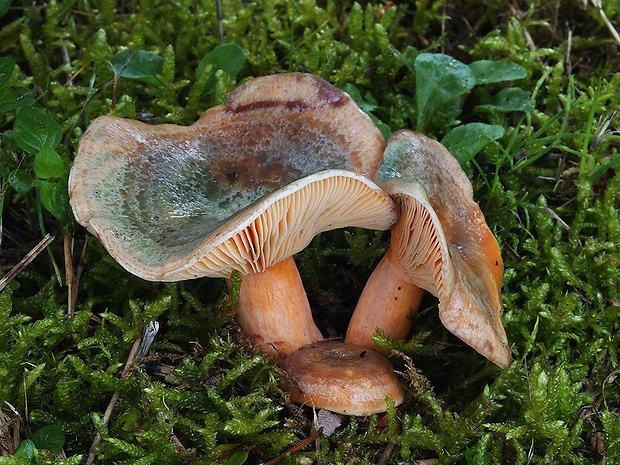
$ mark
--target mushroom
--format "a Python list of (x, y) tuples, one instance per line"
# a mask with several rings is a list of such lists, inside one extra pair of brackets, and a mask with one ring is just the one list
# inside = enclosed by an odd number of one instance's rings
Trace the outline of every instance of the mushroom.
[(506, 334), (501, 322), (503, 309), (500, 291), (503, 271), (503, 264), (498, 244), (489, 228), (479, 207), (474, 200), (471, 183), (456, 160), (443, 145), (420, 134), (406, 130), (395, 133), (389, 140), (380, 169), (377, 182), (396, 201), (400, 211), (399, 220), (391, 230), (392, 238), (388, 251), (369, 279), (352, 317), (345, 341), (373, 348), (371, 337), (378, 327), (394, 338), (403, 338), (410, 329), (410, 315), (417, 310), (421, 296), (419, 288), (427, 290), (439, 299), (439, 316), (446, 328), (481, 354), (504, 369), (512, 361)]
[(318, 408), (322, 408), (345, 415), (365, 416), (386, 411), (386, 397), (390, 397), (396, 406), (404, 401), (404, 392), (389, 361), (382, 355), (375, 351), (366, 347), (334, 341), (323, 341), (311, 344), (296, 351), (283, 362), (282, 367), (290, 376), (282, 386), (290, 393), (291, 400)]
[(312, 319), (309, 304), (292, 255), (301, 250), (320, 232), (348, 226), (387, 230), (395, 220), (395, 205), (389, 197), (367, 178), (373, 178), (386, 144), (377, 128), (347, 95), (316, 76), (294, 73), (252, 79), (229, 94), (226, 104), (210, 109), (189, 128), (166, 124), (152, 126), (136, 121), (109, 116), (98, 117), (83, 134), (69, 179), (70, 200), (76, 219), (101, 241), (112, 256), (131, 273), (151, 281), (174, 281), (203, 277), (229, 277), (235, 269), (243, 275), (236, 317), (243, 331), (266, 353), (284, 358), (306, 344), (324, 339)]

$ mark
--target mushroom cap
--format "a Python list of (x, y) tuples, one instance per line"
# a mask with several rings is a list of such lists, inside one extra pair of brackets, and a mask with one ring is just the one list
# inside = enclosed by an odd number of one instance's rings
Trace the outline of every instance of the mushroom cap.
[(136, 121), (107, 116), (98, 117), (83, 134), (70, 175), (69, 196), (76, 219), (102, 241), (113, 257), (130, 272), (149, 280), (172, 281), (203, 276), (226, 277), (235, 269), (243, 273), (262, 270), (305, 247), (314, 235), (322, 231), (347, 226), (386, 229), (394, 219), (394, 204), (375, 185), (358, 175), (340, 171), (345, 170), (373, 178), (386, 145), (379, 131), (348, 95), (314, 75), (294, 73), (254, 78), (230, 93), (226, 104), (210, 109), (190, 127), (165, 124), (152, 126)]
[(439, 298), (439, 317), (448, 330), (500, 367), (505, 368), (512, 361), (506, 334), (501, 321), (503, 306), (500, 292), (503, 270), (503, 264), (498, 243), (486, 223), (478, 204), (474, 201), (471, 183), (456, 160), (443, 145), (420, 134), (402, 130), (394, 134), (388, 143), (377, 181), (392, 197), (400, 208), (400, 219), (392, 229), (392, 245), (410, 280)]
[[(207, 208), (202, 216), (164, 215), (172, 199), (161, 192), (149, 192), (149, 186), (138, 186), (147, 188), (142, 198), (129, 197), (126, 190), (118, 190), (108, 197), (106, 202), (97, 203), (91, 207), (91, 216), (86, 220), (80, 217), (80, 221), (99, 239), (114, 258), (129, 271), (143, 279), (159, 281), (173, 281), (203, 277), (229, 277), (234, 269), (244, 274), (260, 272), (305, 248), (317, 233), (350, 226), (372, 229), (387, 229), (396, 221), (396, 209), (390, 197), (365, 177), (348, 171), (329, 170), (319, 172), (293, 182), (259, 199), (224, 221), (211, 217)], [(152, 208), (140, 205), (140, 200), (148, 202)]]
[(334, 341), (321, 341), (303, 347), (292, 354), (284, 361), (282, 367), (290, 377), (282, 385), (290, 393), (291, 401), (310, 405), (346, 415), (363, 416), (386, 411), (386, 397), (390, 397), (397, 406), (404, 400), (404, 393), (392, 366), (386, 357), (371, 349), (357, 345)]

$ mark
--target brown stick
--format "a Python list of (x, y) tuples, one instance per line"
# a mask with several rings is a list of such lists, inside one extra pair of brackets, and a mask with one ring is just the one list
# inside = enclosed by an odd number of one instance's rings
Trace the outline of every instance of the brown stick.
[[(142, 331), (135, 340), (123, 370), (120, 376), (121, 381), (126, 380), (132, 370), (131, 369), (135, 358), (142, 341), (143, 333)], [(103, 417), (103, 426), (107, 425), (111, 417), (114, 408), (120, 396), (120, 390), (115, 390), (107, 407)], [(88, 457), (84, 465), (91, 465), (95, 459), (95, 450), (101, 442), (102, 438), (101, 434), (98, 430), (89, 451)]]
[(386, 446), (378, 461), (377, 460), (377, 465), (386, 465), (388, 462), (395, 446), (391, 443), (390, 443), (386, 445)]
[(217, 16), (219, 34), (220, 44), (224, 44), (225, 43), (225, 39), (223, 25), (223, 17), (221, 5), (221, 1), (219, 0), (215, 0)]
[(620, 36), (617, 31), (613, 25), (609, 20), (602, 6), (602, 0), (591, 0), (591, 2), (598, 11), (602, 19), (608, 30), (614, 39), (616, 44), (620, 46)]
[(81, 279), (81, 275), (83, 270), (83, 264), (87, 246), (88, 242), (85, 241), (82, 247), (79, 260), (77, 266), (75, 273), (73, 285), (73, 295), (72, 300), (75, 306), (77, 301), (77, 297), (78, 293), (79, 285)]
[(65, 280), (66, 278), (68, 300), (67, 305), (67, 316), (71, 316), (74, 314), (75, 304), (73, 298), (74, 294), (73, 290), (74, 284), (74, 274), (72, 253), (73, 249), (72, 237), (68, 234), (65, 234), (63, 238), (64, 244)]
[(47, 234), (31, 251), (0, 280), (0, 292), (27, 266), (54, 240), (54, 236)]
[(263, 465), (275, 465), (282, 461), (287, 455), (298, 451), (302, 449), (311, 443), (316, 439), (322, 434), (323, 428), (321, 427), (306, 438), (294, 446), (288, 449), (273, 459), (268, 461)]
[(64, 237), (64, 248), (65, 270), (65, 274), (67, 286), (68, 299), (67, 310), (67, 317), (71, 317), (75, 314), (75, 310), (77, 299), (80, 279), (83, 268), (83, 262), (86, 250), (87, 242), (85, 241), (81, 251), (80, 258), (75, 269), (72, 256), (73, 254), (73, 238), (67, 234)]

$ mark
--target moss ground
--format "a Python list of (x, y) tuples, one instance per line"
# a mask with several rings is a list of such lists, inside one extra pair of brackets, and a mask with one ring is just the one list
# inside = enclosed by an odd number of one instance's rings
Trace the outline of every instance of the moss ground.
[[(356, 464), (439, 463), (485, 464), (516, 463), (620, 463), (620, 221), (619, 132), (620, 86), (619, 46), (594, 1), (416, 1), (361, 3), (309, 0), (222, 1), (219, 19), (215, 1), (50, 1), (45, 3), (0, 1), (0, 50), (6, 59), (0, 66), (1, 270), (6, 273), (48, 232), (56, 239), (0, 293), (0, 463), (85, 463), (95, 436), (102, 440), (93, 450), (95, 463)], [(94, 117), (108, 113), (151, 121), (191, 124), (204, 110), (223, 101), (227, 92), (246, 78), (288, 71), (312, 72), (352, 94), (386, 132), (415, 127), (440, 140), (454, 127), (476, 122), (497, 126), (502, 132), (464, 164), (488, 222), (500, 242), (506, 268), (503, 290), (505, 309), (504, 321), (515, 362), (503, 372), (447, 333), (438, 321), (435, 299), (426, 298), (409, 341), (376, 340), (395, 351), (391, 359), (402, 373), (408, 396), (402, 406), (365, 419), (347, 418), (331, 436), (323, 436), (297, 451), (294, 447), (312, 434), (313, 412), (291, 405), (277, 384), (279, 369), (252, 350), (238, 331), (224, 283), (214, 279), (170, 284), (148, 283), (126, 273), (73, 219), (67, 205), (66, 178), (80, 135)], [(349, 229), (320, 235), (297, 259), (319, 325), (341, 334), (369, 273), (388, 245), (388, 234)], [(465, 64), (480, 60), (507, 60), (523, 67), (525, 78), (479, 85), (437, 107), (432, 118), (419, 118), (417, 57), (422, 53), (444, 53)], [(148, 322), (157, 320), (161, 326), (145, 368), (124, 369), (133, 344)], [(601, 5), (611, 25), (620, 19), (620, 0), (607, 0)], [(144, 61), (118, 78), (129, 48)], [(440, 88), (449, 89), (452, 81), (440, 74)], [(212, 53), (223, 40), (232, 47)]]

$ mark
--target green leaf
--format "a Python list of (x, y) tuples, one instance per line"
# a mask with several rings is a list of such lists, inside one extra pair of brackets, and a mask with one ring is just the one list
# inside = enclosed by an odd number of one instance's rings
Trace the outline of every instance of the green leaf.
[(60, 426), (54, 425), (48, 425), (36, 431), (32, 438), (32, 441), (37, 449), (49, 450), (53, 454), (58, 453), (63, 447), (65, 439), (64, 434)]
[[(9, 57), (2, 57), (0, 60), (0, 87), (4, 86), (10, 79), (13, 73), (15, 65), (15, 61)], [(0, 17), (2, 14), (2, 1), (0, 1)]]
[(41, 364), (34, 366), (30, 371), (26, 370), (26, 376), (24, 380), (24, 386), (26, 389), (30, 388), (37, 379), (41, 376), (45, 369), (47, 363), (41, 363)]
[(620, 155), (617, 155), (612, 159), (608, 162), (598, 168), (592, 173), (591, 178), (592, 182), (596, 182), (610, 169), (617, 169), (620, 165)]
[(30, 177), (23, 171), (16, 171), (10, 175), (8, 181), (10, 186), (18, 193), (23, 194), (29, 191), (31, 187)]
[(37, 154), (43, 147), (56, 147), (60, 141), (62, 136), (62, 131), (58, 123), (41, 110), (33, 107), (23, 107), (17, 114), (14, 125), (14, 135), (16, 143), (25, 151), (33, 155)]
[(472, 62), (469, 66), (475, 77), (478, 85), (482, 84), (495, 83), (522, 79), (527, 77), (527, 71), (521, 66), (515, 63), (507, 61), (483, 60)]
[(15, 86), (8, 86), (0, 89), (0, 113), (2, 113), (17, 109), (34, 104), (35, 100), (35, 96), (34, 92), (23, 87)]
[(382, 135), (386, 140), (390, 138), (392, 134), (392, 131), (390, 127), (373, 114), (369, 114), (369, 116), (373, 122), (379, 129), (382, 134)]
[(530, 92), (517, 88), (505, 88), (496, 94), (493, 99), (491, 104), (485, 105), (481, 105), (477, 108), (486, 110), (493, 109), (502, 112), (522, 111), (529, 114), (533, 112), (535, 108), (535, 103), (531, 96)]
[(601, 418), (605, 433), (605, 444), (608, 457), (616, 457), (620, 456), (620, 418), (617, 414), (605, 409), (602, 413)]
[(481, 123), (472, 123), (456, 127), (447, 133), (441, 142), (463, 166), (467, 163), (481, 150), (491, 141), (500, 139), (504, 134), (504, 129), (500, 126)]
[(64, 163), (56, 151), (50, 147), (44, 147), (35, 155), (34, 165), (34, 169), (36, 176), (42, 179), (53, 178), (60, 178), (65, 172), (65, 165)]
[(344, 86), (344, 91), (348, 93), (362, 110), (369, 115), (373, 122), (379, 129), (386, 140), (391, 136), (392, 132), (390, 127), (382, 121), (375, 115), (372, 113), (379, 107), (377, 102), (371, 94), (367, 93), (365, 97), (362, 96), (360, 91), (354, 84), (348, 83)]
[(415, 58), (414, 65), (416, 76), (416, 94), (417, 118), (416, 129), (421, 132), (426, 125), (441, 108), (455, 103), (461, 97), (474, 87), (476, 79), (469, 67), (461, 62), (447, 55), (439, 54), (422, 53)]
[(14, 291), (18, 290), (21, 286), (19, 282), (14, 279), (7, 285), (7, 288), (12, 291)]
[(465, 460), (467, 465), (485, 465), (491, 462), (492, 456), (486, 453), (477, 453), (473, 450), (471, 448), (467, 447), (465, 451)]
[(62, 182), (55, 182), (45, 181), (41, 183), (40, 194), (42, 205), (59, 220), (65, 219), (69, 211), (69, 200), (66, 183)]
[(133, 458), (144, 457), (148, 452), (139, 446), (123, 440), (122, 439), (110, 437), (111, 438), (105, 438), (105, 441), (111, 444), (115, 448), (123, 452)]
[(236, 78), (245, 61), (245, 52), (239, 45), (232, 44), (220, 44), (202, 58), (196, 70), (196, 74), (197, 78), (201, 75), (207, 66), (211, 65), (211, 73), (205, 85), (204, 91), (208, 94), (215, 91), (215, 74), (217, 70), (222, 70), (232, 79)]
[(223, 71), (231, 78), (235, 78), (243, 65), (245, 60), (245, 53), (240, 46), (230, 43), (232, 44), (222, 44), (217, 46), (210, 52), (205, 55), (200, 62), (197, 68), (197, 75), (201, 74), (204, 69), (208, 65), (212, 65), (215, 69), (219, 69)]
[(30, 439), (27, 439), (23, 441), (22, 440), (18, 448), (15, 452), (13, 456), (18, 459), (21, 459), (31, 461), (34, 459), (34, 455), (35, 445)]
[(164, 58), (149, 51), (126, 49), (116, 54), (111, 61), (111, 65), (115, 73), (122, 77), (130, 79), (139, 80), (154, 85), (161, 85), (161, 81), (156, 77), (162, 73)]
[(223, 444), (216, 447), (216, 451), (220, 452), (220, 463), (224, 465), (241, 465), (245, 463), (250, 453), (242, 445), (236, 444)]
[(376, 101), (369, 101), (362, 96), (360, 91), (357, 86), (351, 83), (347, 83), (344, 87), (344, 91), (350, 96), (365, 113), (370, 113), (374, 111), (378, 106)]

